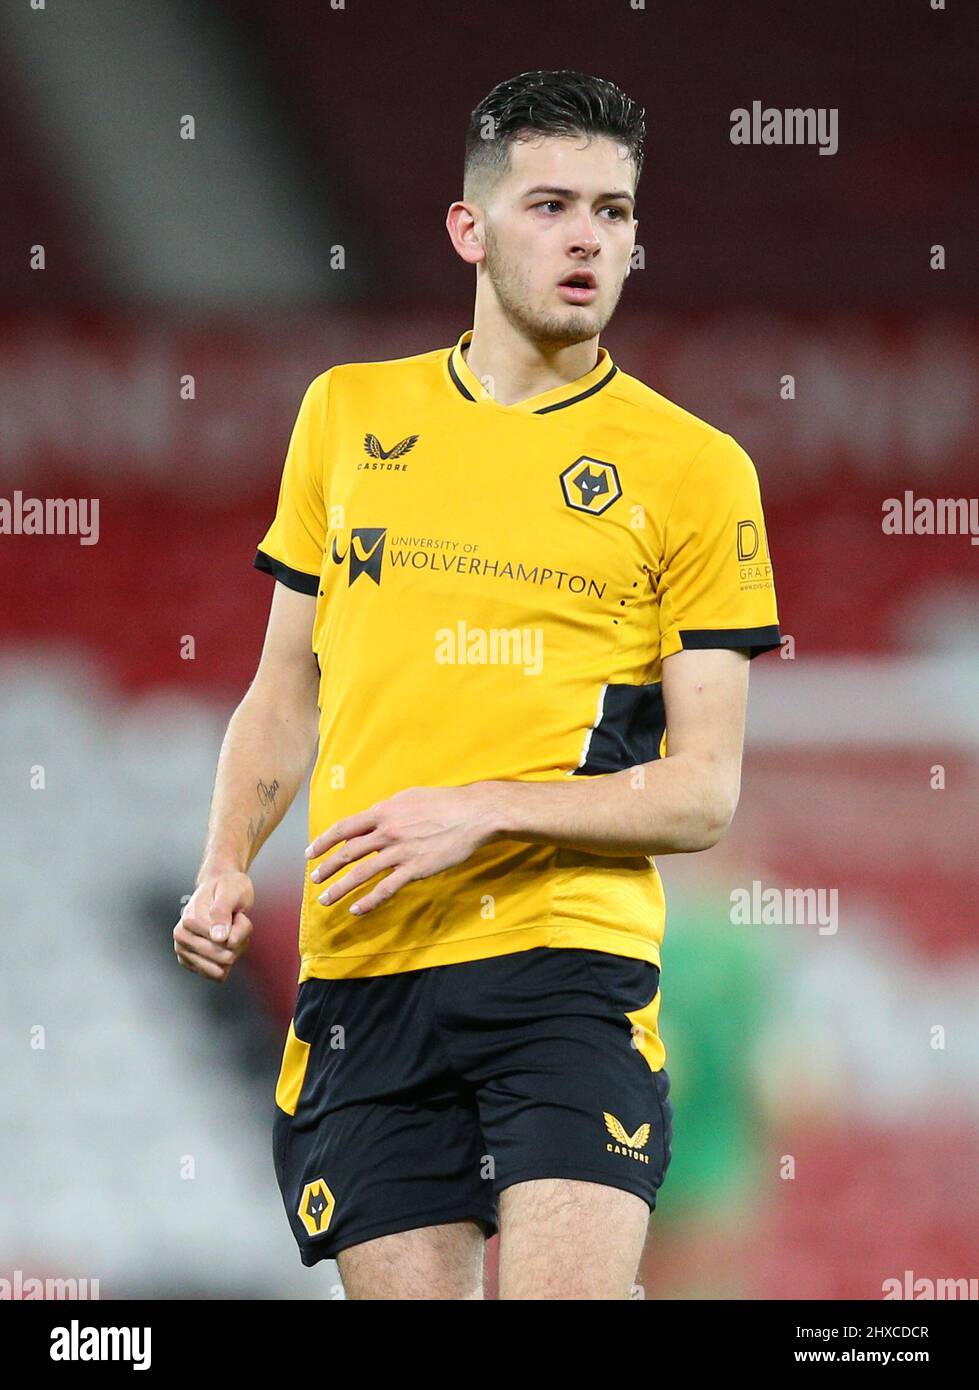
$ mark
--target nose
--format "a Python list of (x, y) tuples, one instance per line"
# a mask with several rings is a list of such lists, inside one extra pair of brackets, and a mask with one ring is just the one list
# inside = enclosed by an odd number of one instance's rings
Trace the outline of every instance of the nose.
[(592, 254), (600, 248), (601, 242), (590, 213), (583, 209), (573, 233), (573, 238), (569, 247), (570, 252), (579, 251), (586, 254)]

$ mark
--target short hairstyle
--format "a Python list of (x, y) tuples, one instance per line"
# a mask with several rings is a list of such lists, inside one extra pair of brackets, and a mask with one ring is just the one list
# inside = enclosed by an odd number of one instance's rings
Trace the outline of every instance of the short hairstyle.
[(604, 135), (626, 145), (634, 164), (636, 185), (642, 168), (646, 112), (611, 81), (569, 70), (527, 72), (499, 83), (471, 112), (466, 135), (464, 174), (464, 197), (478, 197), (510, 168), (510, 145), (532, 132), (554, 135)]

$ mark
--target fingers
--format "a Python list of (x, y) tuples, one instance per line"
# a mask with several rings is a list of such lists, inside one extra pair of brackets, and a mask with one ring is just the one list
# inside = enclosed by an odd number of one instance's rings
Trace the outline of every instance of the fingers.
[[(219, 980), (224, 979), (234, 961), (235, 953), (227, 949), (181, 932), (179, 926), (174, 931), (174, 948), (178, 962), (186, 968), (212, 979)], [(220, 953), (220, 960), (216, 953)]]
[(305, 858), (310, 859), (319, 857), (334, 844), (365, 834), (376, 828), (377, 822), (376, 806), (341, 820), (331, 826), (308, 845), (305, 851)]
[(175, 948), (178, 962), (187, 969), (219, 982), (225, 980), (231, 965), (220, 965), (212, 961), (207, 960), (196, 953), (177, 947), (175, 942)]
[(241, 908), (251, 906), (250, 882), (245, 875), (229, 874), (217, 879), (210, 907), (210, 922), (208, 933), (213, 940), (220, 941), (226, 940), (231, 929), (232, 916)]
[[(344, 867), (377, 851), (383, 851), (388, 848), (380, 833), (346, 841), (341, 849), (326, 858), (310, 874), (311, 881), (318, 883), (323, 882)], [(373, 868), (368, 871), (368, 876), (377, 870)], [(373, 860), (375, 867), (379, 860)]]
[[(212, 925), (210, 892), (198, 889), (191, 897), (181, 913), (178, 925), (188, 937), (208, 939)], [(227, 920), (230, 926), (230, 914)]]
[(208, 937), (190, 929), (181, 920), (174, 929), (173, 934), (175, 946), (178, 950), (210, 960), (222, 963), (234, 958), (234, 951), (224, 944), (212, 941)]
[(238, 911), (234, 914), (228, 939), (224, 946), (231, 949), (236, 958), (246, 950), (253, 930), (253, 925), (250, 919), (242, 912)]
[(399, 863), (403, 856), (398, 846), (382, 850), (366, 859), (356, 863), (352, 869), (330, 885), (317, 898), (322, 905), (330, 905), (336, 902), (383, 870)]
[(387, 900), (405, 884), (416, 878), (426, 876), (417, 872), (417, 867), (405, 865), (389, 874), (368, 894), (351, 905), (349, 911), (355, 915), (363, 915)]
[(236, 960), (247, 950), (254, 924), (242, 913), (236, 913), (231, 930), (231, 947), (223, 946), (200, 937), (181, 932), (179, 924), (174, 931), (174, 946), (178, 961), (183, 966), (210, 979), (223, 982)]
[(181, 922), (189, 932), (197, 936), (220, 940), (226, 938), (230, 929), (233, 914), (238, 910), (250, 908), (253, 898), (253, 891), (250, 880), (245, 874), (226, 874), (201, 884), (190, 898), (181, 914)]
[[(245, 875), (226, 875), (213, 888), (213, 899), (208, 897), (209, 889), (203, 885), (188, 901), (173, 932), (174, 949), (180, 964), (210, 979), (223, 982), (237, 958), (246, 950), (253, 928), (252, 921), (236, 906), (243, 900), (250, 904), (253, 895), (250, 882)], [(219, 921), (213, 921), (216, 912)]]

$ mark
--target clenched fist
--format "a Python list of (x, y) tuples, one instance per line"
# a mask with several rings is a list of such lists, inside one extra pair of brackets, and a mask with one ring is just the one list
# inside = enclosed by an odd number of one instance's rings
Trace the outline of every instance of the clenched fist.
[(234, 963), (247, 947), (254, 926), (246, 913), (254, 903), (254, 888), (247, 874), (235, 870), (206, 876), (200, 883), (184, 908), (173, 932), (174, 947), (178, 961), (187, 968), (214, 980), (224, 981)]

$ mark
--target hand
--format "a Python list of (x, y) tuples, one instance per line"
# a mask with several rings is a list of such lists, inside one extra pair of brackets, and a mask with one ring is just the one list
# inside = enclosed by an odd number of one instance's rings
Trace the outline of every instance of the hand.
[(237, 959), (246, 949), (254, 926), (246, 914), (254, 903), (254, 890), (250, 878), (237, 870), (206, 875), (187, 903), (173, 932), (174, 948), (180, 964), (210, 979), (223, 982)]
[(455, 788), (408, 788), (355, 815), (343, 819), (318, 836), (306, 850), (306, 858), (316, 858), (343, 840), (343, 848), (326, 859), (311, 872), (311, 881), (321, 883), (341, 868), (377, 851), (318, 897), (321, 904), (332, 904), (382, 870), (392, 870), (371, 892), (351, 905), (350, 911), (361, 916), (389, 899), (406, 882), (424, 878), (463, 862), (478, 848), (500, 836), (499, 790), (495, 783), (479, 782)]

